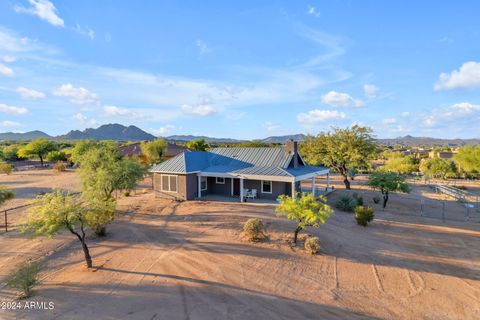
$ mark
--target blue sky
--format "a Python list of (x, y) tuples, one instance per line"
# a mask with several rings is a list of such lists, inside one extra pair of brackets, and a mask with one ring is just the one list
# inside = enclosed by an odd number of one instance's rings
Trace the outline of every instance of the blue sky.
[(38, 129), (54, 135), (107, 123), (133, 124), (156, 135), (191, 134), (248, 139), (303, 132), (314, 134), (334, 126), (343, 127), (358, 123), (372, 127), (378, 137), (393, 137), (407, 135), (453, 138), (480, 137), (480, 26), (478, 1), (316, 1), (106, 1), (5, 0), (0, 2), (0, 131), (26, 131)]

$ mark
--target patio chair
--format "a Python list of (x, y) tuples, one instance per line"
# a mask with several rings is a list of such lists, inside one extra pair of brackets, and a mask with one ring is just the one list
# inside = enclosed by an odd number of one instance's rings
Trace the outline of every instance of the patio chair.
[(249, 198), (256, 199), (257, 197), (257, 189), (252, 189), (250, 193), (249, 194)]

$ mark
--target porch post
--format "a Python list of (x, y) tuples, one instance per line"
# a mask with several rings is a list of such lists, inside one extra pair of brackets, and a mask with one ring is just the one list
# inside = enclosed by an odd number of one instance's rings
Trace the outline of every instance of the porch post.
[(201, 198), (202, 194), (201, 196), (201, 175), (199, 174), (197, 175), (198, 179), (198, 198)]
[(240, 202), (244, 202), (244, 179), (242, 178), (240, 178)]
[(295, 180), (293, 180), (292, 183), (292, 199), (295, 199), (296, 190), (295, 189)]
[(312, 177), (312, 193), (314, 197), (315, 195), (315, 184), (316, 180), (315, 177), (316, 176)]
[(327, 174), (326, 181), (327, 179), (326, 183), (327, 181), (326, 193), (329, 189), (330, 183), (330, 175), (328, 172)]
[(233, 182), (234, 178), (231, 178), (231, 195), (233, 198), (234, 194), (234, 180)]

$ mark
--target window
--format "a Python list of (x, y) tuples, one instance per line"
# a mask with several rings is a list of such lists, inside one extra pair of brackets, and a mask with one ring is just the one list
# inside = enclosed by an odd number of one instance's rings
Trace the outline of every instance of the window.
[(207, 177), (202, 176), (201, 178), (200, 176), (201, 182), (201, 191), (203, 191), (207, 190)]
[(272, 193), (272, 181), (262, 181), (262, 193)]
[(216, 183), (219, 184), (225, 184), (225, 178), (221, 177), (216, 177)]
[(178, 177), (175, 175), (161, 175), (161, 190), (167, 192), (177, 192), (177, 187)]

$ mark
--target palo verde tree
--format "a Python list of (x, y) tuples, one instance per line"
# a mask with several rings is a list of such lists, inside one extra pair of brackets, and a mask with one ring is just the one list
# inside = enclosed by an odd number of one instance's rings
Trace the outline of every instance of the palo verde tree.
[(391, 172), (385, 172), (379, 171), (373, 173), (369, 176), (368, 185), (374, 189), (378, 190), (382, 193), (383, 197), (383, 210), (386, 206), (389, 198), (389, 192), (399, 192), (408, 193), (410, 192), (410, 188), (407, 183), (404, 176), (397, 173)]
[(353, 127), (344, 129), (334, 128), (333, 132), (323, 133), (323, 132), (316, 136), (308, 136), (305, 141), (300, 144), (300, 150), (304, 160), (310, 164), (315, 165), (323, 165), (334, 169), (343, 176), (346, 189), (350, 189), (349, 173), (352, 169), (365, 168), (369, 166), (369, 161), (374, 155), (376, 151), (376, 146), (372, 134), (371, 128), (354, 125)]
[(294, 232), (294, 242), (296, 245), (298, 233), (310, 226), (318, 229), (320, 225), (325, 223), (326, 218), (330, 217), (334, 212), (326, 202), (326, 198), (322, 196), (315, 197), (313, 194), (302, 193), (304, 194), (297, 194), (294, 198), (284, 195), (280, 195), (280, 203), (276, 210), (278, 216), (285, 216), (289, 219), (293, 220), (297, 222), (297, 226)]
[(44, 138), (40, 138), (33, 140), (29, 143), (23, 147), (18, 150), (18, 156), (23, 158), (36, 157), (40, 158), (41, 166), (43, 166), (43, 162), (47, 154), (51, 151), (55, 149), (54, 144), (50, 141)]
[(205, 141), (204, 139), (196, 139), (198, 140), (194, 140), (187, 143), (186, 146), (191, 149), (198, 151), (206, 151), (209, 147), (209, 146)]
[[(117, 190), (132, 190), (135, 186), (138, 180), (142, 179), (144, 175), (144, 168), (135, 160), (121, 157), (116, 146), (111, 143), (97, 142), (82, 142), (76, 146), (72, 152), (72, 158), (74, 162), (79, 164), (79, 174), (81, 178), (83, 197), (94, 203), (103, 201), (107, 207), (110, 202), (116, 203), (113, 199), (113, 192)], [(106, 224), (98, 223), (94, 224), (96, 235), (104, 235), (106, 231)], [(113, 218), (113, 212), (111, 212), (111, 217), (105, 221), (110, 222)]]
[(453, 158), (459, 169), (463, 172), (477, 177), (480, 173), (480, 144), (474, 147), (470, 146), (466, 146), (459, 148), (458, 154), (455, 154)]
[(163, 159), (166, 153), (166, 152), (168, 145), (167, 141), (165, 139), (159, 138), (161, 139), (156, 139), (152, 141), (142, 142), (141, 145), (141, 149), (143, 154), (146, 158), (149, 164), (156, 164), (162, 162)]
[(30, 202), (29, 214), (26, 224), (22, 226), (22, 231), (28, 233), (53, 237), (62, 230), (67, 229), (71, 233), (80, 241), (83, 251), (87, 268), (92, 268), (92, 260), (89, 249), (86, 242), (86, 230), (93, 227), (98, 220), (108, 220), (114, 210), (114, 205), (107, 206), (103, 205), (100, 207), (82, 198), (60, 190), (54, 190), (54, 191), (38, 197), (34, 200)]
[(455, 176), (457, 170), (454, 162), (453, 161), (440, 158), (429, 158), (427, 159), (422, 159), (420, 163), (419, 169), (426, 177), (433, 178), (437, 178), (446, 179)]
[(402, 174), (410, 174), (414, 172), (418, 172), (419, 168), (419, 165), (415, 158), (411, 156), (406, 156), (399, 152), (394, 152), (387, 154), (387, 159), (384, 166), (380, 170)]

